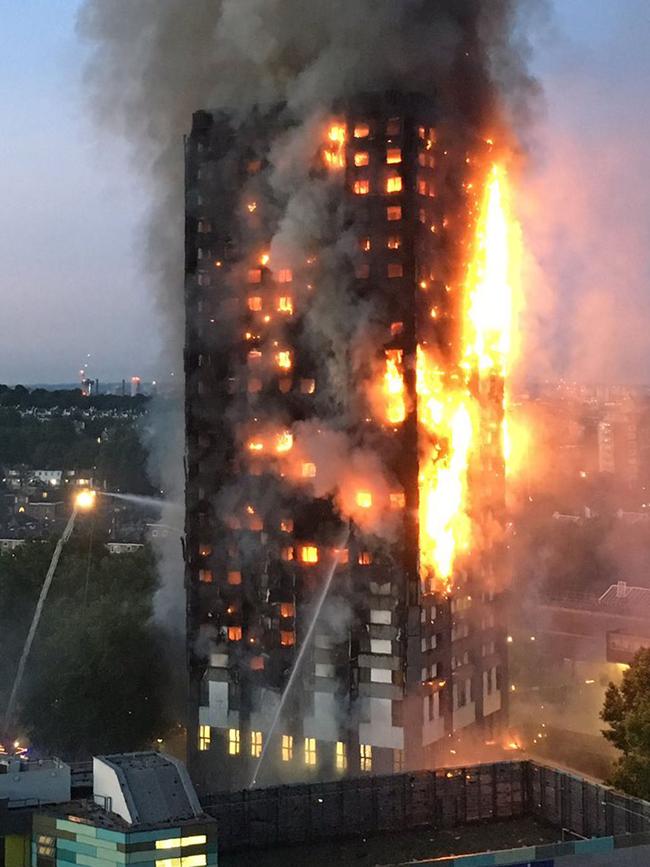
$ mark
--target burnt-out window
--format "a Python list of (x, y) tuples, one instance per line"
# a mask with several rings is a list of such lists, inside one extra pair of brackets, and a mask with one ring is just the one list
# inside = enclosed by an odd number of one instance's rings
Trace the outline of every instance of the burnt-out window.
[(398, 117), (389, 119), (387, 123), (386, 128), (386, 134), (389, 136), (395, 136), (400, 134), (401, 130), (401, 119)]
[(401, 206), (391, 206), (387, 208), (387, 220), (390, 222), (400, 221), (402, 218), (402, 210)]
[(404, 271), (403, 265), (400, 263), (390, 263), (387, 268), (387, 274), (389, 278), (399, 278), (403, 277)]

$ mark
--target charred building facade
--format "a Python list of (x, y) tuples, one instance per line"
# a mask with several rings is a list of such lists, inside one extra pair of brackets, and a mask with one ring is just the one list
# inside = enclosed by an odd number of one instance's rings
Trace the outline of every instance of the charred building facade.
[[(467, 245), (466, 227), (472, 220), (471, 149), (490, 146), (453, 142), (438, 120), (435, 103), (411, 94), (362, 97), (334, 107), (327, 120), (294, 137), (282, 109), (236, 124), (225, 115), (197, 112), (186, 145), (186, 572), (190, 684), (189, 761), (196, 784), (205, 790), (246, 786), (266, 746), (260, 781), (326, 779), (340, 774), (383, 773), (434, 766), (447, 760), (458, 738), (494, 739), (506, 713), (505, 633), (502, 625), (499, 541), (462, 554), (451, 575), (437, 574), (445, 545), (429, 563), (423, 550), (438, 508), (435, 495), (425, 504), (426, 462), (445, 454), (444, 435), (427, 434), (423, 422), (441, 381), (453, 388), (463, 361), (459, 346), (460, 292), (454, 291)], [(503, 412), (503, 378), (493, 374), (468, 384), (481, 415), (474, 425), (480, 442), (466, 468), (470, 517), (480, 515), (483, 526), (502, 524), (504, 465), (496, 434)], [(273, 740), (267, 744), (272, 719), (314, 614), (316, 601), (331, 576), (331, 586)], [(285, 161), (309, 161), (297, 191)], [(439, 503), (443, 513), (456, 495), (452, 489)]]

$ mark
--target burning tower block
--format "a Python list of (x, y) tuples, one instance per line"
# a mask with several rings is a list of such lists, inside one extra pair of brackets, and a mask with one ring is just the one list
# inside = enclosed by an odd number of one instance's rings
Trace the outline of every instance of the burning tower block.
[[(439, 126), (435, 104), (417, 95), (362, 96), (335, 107), (329, 119), (287, 149), (296, 161), (309, 154), (293, 190), (271, 144), (291, 132), (280, 108), (236, 127), (224, 115), (197, 112), (186, 145), (186, 572), (190, 681), (190, 763), (195, 783), (205, 790), (246, 787), (266, 745), (259, 783), (399, 771), (448, 764), (459, 743), (483, 744), (497, 736), (506, 716), (506, 654), (502, 612), (504, 484), (507, 443), (504, 384), (507, 375), (510, 320), (505, 182), (491, 141), (461, 141)], [(324, 582), (333, 571), (332, 586), (273, 741), (266, 744), (273, 718)]]

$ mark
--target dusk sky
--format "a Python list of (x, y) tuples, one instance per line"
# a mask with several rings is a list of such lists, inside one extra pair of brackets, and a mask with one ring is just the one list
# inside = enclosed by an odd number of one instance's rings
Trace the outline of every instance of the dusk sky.
[[(143, 269), (141, 230), (147, 193), (118, 140), (96, 130), (87, 116), (82, 74), (86, 48), (75, 35), (76, 0), (0, 0), (4, 38), (0, 66), (3, 111), (0, 122), (0, 276), (1, 298), (0, 383), (71, 382), (90, 352), (89, 374), (107, 381), (137, 375), (164, 378), (153, 284)], [(610, 375), (649, 381), (650, 267), (650, 121), (648, 111), (650, 13), (647, 0), (556, 0), (554, 17), (536, 37), (534, 67), (546, 91), (546, 109), (533, 132), (535, 172), (529, 188), (537, 200), (524, 224), (532, 225), (530, 246), (538, 260), (538, 286), (531, 307), (539, 330), (538, 345), (550, 340), (559, 356), (583, 376), (600, 378), (605, 360)]]

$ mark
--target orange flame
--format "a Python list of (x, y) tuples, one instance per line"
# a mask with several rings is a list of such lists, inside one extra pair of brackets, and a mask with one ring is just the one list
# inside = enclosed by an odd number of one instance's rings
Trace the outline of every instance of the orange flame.
[(336, 169), (344, 169), (346, 166), (346, 160), (345, 147), (347, 139), (347, 129), (345, 125), (336, 123), (330, 127), (328, 134), (328, 144), (323, 151), (324, 161), (329, 168)]
[(386, 414), (388, 422), (392, 424), (400, 424), (405, 421), (406, 415), (405, 386), (402, 367), (403, 359), (403, 351), (399, 349), (386, 350), (386, 367), (384, 377), (384, 392), (386, 400)]

